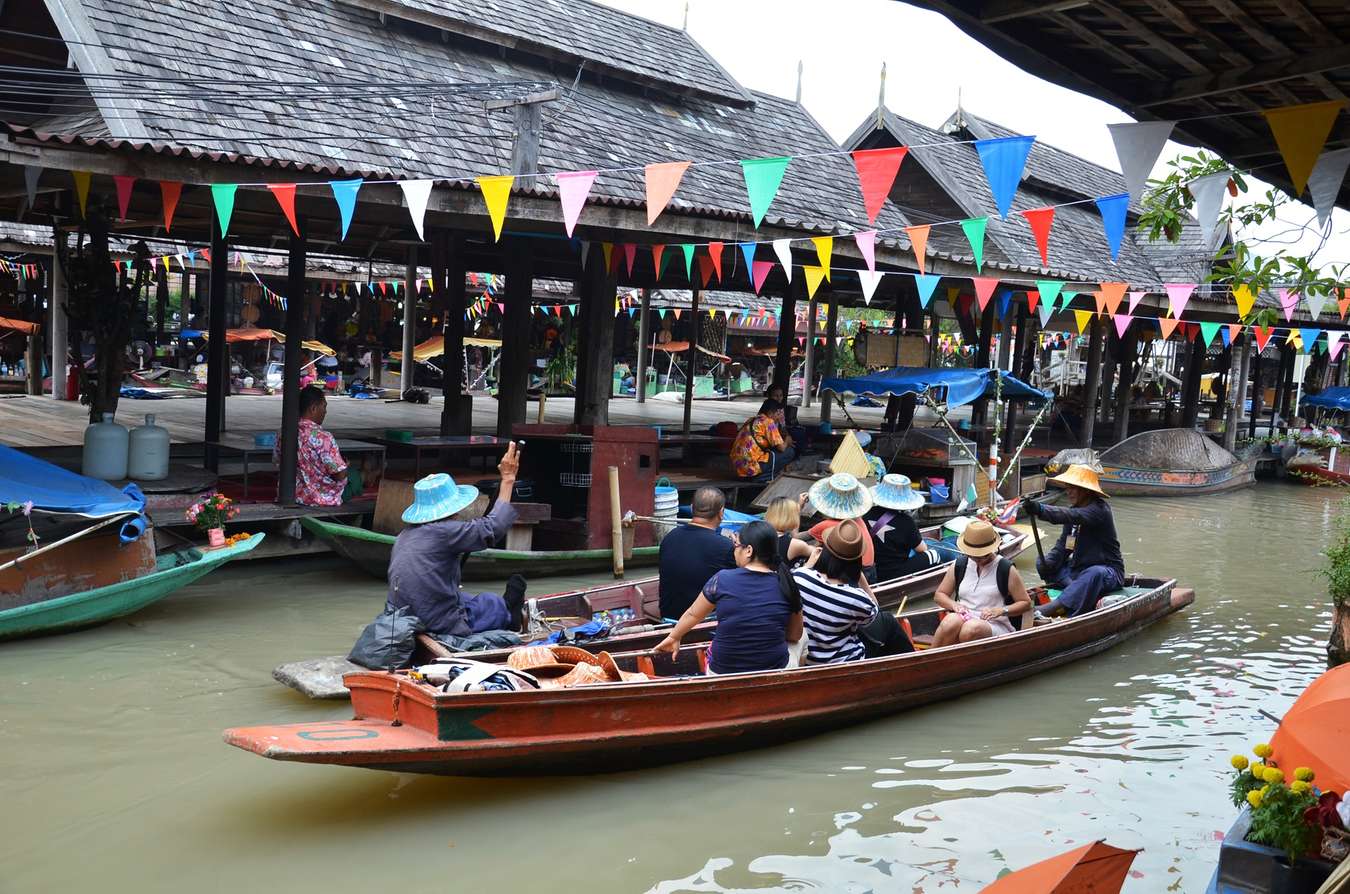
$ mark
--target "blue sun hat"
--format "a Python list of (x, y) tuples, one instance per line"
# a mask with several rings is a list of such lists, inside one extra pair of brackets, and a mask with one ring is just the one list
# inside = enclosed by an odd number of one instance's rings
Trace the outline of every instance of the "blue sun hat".
[(888, 509), (909, 512), (919, 508), (925, 504), (923, 496), (913, 488), (910, 478), (906, 475), (893, 473), (884, 476), (871, 491), (875, 505)]
[(409, 524), (421, 524), (445, 519), (467, 507), (479, 496), (479, 489), (470, 485), (456, 485), (452, 477), (444, 473), (435, 473), (425, 477), (414, 484), (414, 502), (402, 513), (402, 520)]
[(815, 483), (809, 490), (809, 497), (812, 504), (821, 515), (831, 519), (844, 520), (862, 517), (872, 508), (873, 499), (869, 490), (861, 484), (855, 476), (849, 473), (836, 473)]

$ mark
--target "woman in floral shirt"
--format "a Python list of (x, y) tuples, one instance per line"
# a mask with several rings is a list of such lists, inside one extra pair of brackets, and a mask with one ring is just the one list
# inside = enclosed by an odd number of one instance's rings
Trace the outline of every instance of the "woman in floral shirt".
[[(348, 473), (347, 464), (338, 450), (335, 439), (320, 427), (326, 416), (326, 400), (322, 391), (314, 387), (305, 387), (300, 392), (298, 446), (295, 497), (298, 504), (312, 506), (336, 506), (341, 504)], [(272, 457), (280, 466), (280, 435)]]
[(795, 455), (792, 438), (786, 434), (783, 405), (777, 401), (771, 399), (764, 401), (757, 414), (740, 428), (730, 450), (730, 457), (737, 476), (743, 478), (770, 477), (792, 460)]

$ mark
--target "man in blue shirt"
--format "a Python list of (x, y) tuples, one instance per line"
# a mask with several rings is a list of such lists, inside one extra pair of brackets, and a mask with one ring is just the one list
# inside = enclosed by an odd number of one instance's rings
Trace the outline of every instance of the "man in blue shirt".
[(736, 567), (732, 541), (718, 533), (725, 507), (725, 496), (718, 488), (704, 487), (695, 492), (692, 502), (692, 521), (679, 525), (664, 537), (659, 549), (660, 606), (663, 617), (678, 620), (701, 593), (705, 584), (718, 571)]
[(1061, 612), (1073, 617), (1092, 611), (1102, 596), (1124, 585), (1124, 564), (1111, 510), (1096, 473), (1090, 467), (1075, 464), (1051, 480), (1065, 485), (1070, 507), (1059, 507), (1028, 501), (1027, 514), (1064, 526), (1056, 545), (1037, 564), (1038, 573), (1047, 586), (1061, 589), (1061, 595), (1037, 611), (1047, 618)]

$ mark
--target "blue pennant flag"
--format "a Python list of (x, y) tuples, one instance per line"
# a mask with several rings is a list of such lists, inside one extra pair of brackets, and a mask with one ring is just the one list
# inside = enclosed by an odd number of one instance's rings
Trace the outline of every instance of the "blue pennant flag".
[(1096, 198), (1095, 202), (1102, 216), (1104, 229), (1113, 262), (1117, 261), (1123, 239), (1129, 202), (1128, 192), (1115, 195)]
[(1035, 136), (1016, 136), (975, 141), (974, 145), (978, 152), (992, 193), (1001, 217), (1006, 219), (1018, 187), (1027, 158), (1035, 140)]
[(738, 243), (744, 257), (747, 277), (752, 276), (756, 248), (758, 244), (751, 242), (745, 243)]
[(361, 179), (339, 181), (330, 181), (329, 184), (339, 208), (341, 217), (341, 239), (345, 240), (353, 215), (357, 194), (363, 183)]
[(915, 281), (919, 296), (921, 308), (926, 309), (932, 298), (935, 290), (941, 279), (941, 275), (916, 274)]
[(1322, 332), (1321, 328), (1306, 328), (1300, 327), (1299, 332), (1303, 347), (1304, 352), (1308, 354), (1313, 354), (1315, 345)]
[(1231, 335), (1227, 326), (1225, 326), (1220, 330), (1220, 334), (1224, 347), (1227, 348), (1231, 346)]
[(1009, 310), (1012, 298), (1013, 297), (1011, 291), (1004, 290), (1000, 295), (998, 301), (997, 312), (999, 319), (1005, 318)]

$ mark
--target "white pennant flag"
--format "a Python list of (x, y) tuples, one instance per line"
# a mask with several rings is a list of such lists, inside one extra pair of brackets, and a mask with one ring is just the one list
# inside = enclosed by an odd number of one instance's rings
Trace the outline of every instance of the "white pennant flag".
[(1037, 310), (1042, 328), (1048, 326), (1050, 319), (1054, 312), (1054, 305), (1050, 302), (1041, 301), (1037, 306)]
[(434, 182), (433, 180), (404, 180), (399, 182), (413, 223), (420, 239), (425, 241), (424, 230), (424, 219), (430, 192)]
[(1202, 230), (1204, 244), (1207, 250), (1212, 247), (1215, 228), (1230, 175), (1226, 171), (1191, 180), (1187, 186), (1195, 200), (1195, 213)]
[(36, 199), (38, 182), (41, 174), (42, 168), (35, 165), (23, 165), (24, 173), (25, 185), (29, 208), (34, 207)]
[(589, 255), (592, 244), (590, 241), (582, 240), (580, 241), (581, 249), (581, 253), (580, 257), (582, 270), (584, 270), (589, 260)]
[(785, 273), (787, 279), (789, 283), (791, 282), (793, 266), (792, 260), (791, 243), (791, 239), (777, 239), (772, 242), (773, 249)]
[(1346, 334), (1340, 331), (1327, 330), (1326, 334), (1327, 338), (1327, 353), (1334, 362), (1340, 349), (1339, 344), (1341, 338)]
[(868, 306), (873, 297), (878, 284), (884, 276), (885, 272), (862, 270), (857, 271), (861, 284), (863, 297)]
[(1167, 121), (1113, 124), (1108, 125), (1117, 153), (1131, 202), (1137, 203), (1141, 197), (1148, 177), (1174, 127), (1174, 122)]
[(1307, 306), (1314, 321), (1320, 316), (1328, 297), (1322, 293), (1312, 294), (1310, 289), (1304, 296)]
[(1308, 186), (1317, 214), (1319, 226), (1325, 226), (1326, 221), (1330, 216), (1350, 163), (1350, 148), (1323, 153), (1318, 159), (1308, 179)]
[(1128, 314), (1133, 315), (1142, 298), (1148, 295), (1146, 291), (1135, 290), (1129, 292)]

